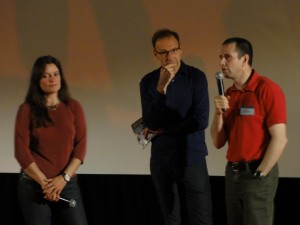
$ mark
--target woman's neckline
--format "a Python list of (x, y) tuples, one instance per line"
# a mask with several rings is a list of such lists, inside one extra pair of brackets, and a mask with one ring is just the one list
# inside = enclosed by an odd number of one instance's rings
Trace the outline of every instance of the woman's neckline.
[(59, 108), (60, 104), (60, 102), (54, 105), (47, 106), (48, 110), (53, 110), (51, 111), (56, 110)]

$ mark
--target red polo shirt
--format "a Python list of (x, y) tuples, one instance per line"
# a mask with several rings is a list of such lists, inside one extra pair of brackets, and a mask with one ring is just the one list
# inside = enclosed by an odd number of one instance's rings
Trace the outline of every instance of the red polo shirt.
[(278, 85), (269, 79), (261, 76), (254, 71), (253, 72), (246, 88), (242, 90), (236, 89), (234, 85), (227, 89), (226, 96), (230, 96), (229, 103), (231, 108), (225, 112), (225, 129), (227, 134), (228, 142), (227, 160), (232, 162), (239, 161), (249, 161), (262, 158), (271, 138), (268, 128), (275, 124), (286, 123), (287, 119), (286, 114), (286, 105), (284, 93)]

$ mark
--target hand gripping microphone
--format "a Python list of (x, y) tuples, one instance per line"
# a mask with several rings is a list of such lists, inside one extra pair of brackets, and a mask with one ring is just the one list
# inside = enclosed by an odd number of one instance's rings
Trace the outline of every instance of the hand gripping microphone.
[(223, 77), (224, 77), (222, 73), (223, 72), (217, 72), (215, 76), (217, 83), (219, 95), (223, 95), (224, 96), (225, 94), (223, 81)]
[[(77, 200), (71, 199), (67, 199), (60, 197), (59, 196), (59, 200), (64, 202), (68, 203), (69, 207), (75, 207), (77, 202), (75, 201)], [(42, 194), (43, 192), (40, 190), (36, 189), (36, 191)]]
[[(219, 95), (225, 96), (225, 92), (224, 88), (223, 77), (224, 77), (222, 73), (223, 72), (216, 72), (215, 76), (218, 88)], [(225, 110), (227, 109), (222, 109), (223, 112), (227, 111)]]

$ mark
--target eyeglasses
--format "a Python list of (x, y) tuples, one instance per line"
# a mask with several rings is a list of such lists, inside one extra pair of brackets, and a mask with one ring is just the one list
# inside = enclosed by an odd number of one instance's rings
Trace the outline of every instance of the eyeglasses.
[(168, 51), (158, 51), (155, 49), (154, 49), (156, 53), (162, 56), (166, 56), (170, 54), (174, 54), (178, 53), (178, 51), (182, 48), (179, 47)]

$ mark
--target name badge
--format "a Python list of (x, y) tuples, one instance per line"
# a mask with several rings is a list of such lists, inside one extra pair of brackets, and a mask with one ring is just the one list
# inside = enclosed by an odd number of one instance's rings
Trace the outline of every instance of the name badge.
[(240, 115), (255, 115), (255, 111), (254, 107), (241, 107), (240, 110)]

